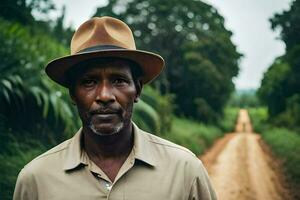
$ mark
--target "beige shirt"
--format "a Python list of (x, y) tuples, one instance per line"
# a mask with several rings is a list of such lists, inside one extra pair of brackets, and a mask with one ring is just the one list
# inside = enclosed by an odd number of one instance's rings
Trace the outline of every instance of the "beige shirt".
[(81, 147), (81, 130), (79, 130), (73, 138), (62, 143), (36, 158), (24, 167), (19, 174), (14, 193), (13, 200), (100, 200), (104, 199), (117, 200), (190, 200), (211, 200), (216, 199), (214, 191), (210, 183), (207, 173), (200, 160), (192, 153), (187, 149), (148, 133), (141, 130), (134, 125), (134, 146), (130, 154), (120, 170), (114, 182), (111, 182), (102, 170), (90, 160), (85, 152)]

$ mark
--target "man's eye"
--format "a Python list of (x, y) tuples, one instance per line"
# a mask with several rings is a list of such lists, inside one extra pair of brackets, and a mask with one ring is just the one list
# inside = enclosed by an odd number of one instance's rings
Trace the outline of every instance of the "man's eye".
[(116, 84), (120, 85), (125, 84), (129, 83), (128, 82), (128, 81), (122, 78), (117, 78), (113, 80), (113, 83)]
[(85, 86), (86, 87), (90, 87), (96, 84), (96, 81), (92, 79), (84, 79), (81, 81), (81, 85)]

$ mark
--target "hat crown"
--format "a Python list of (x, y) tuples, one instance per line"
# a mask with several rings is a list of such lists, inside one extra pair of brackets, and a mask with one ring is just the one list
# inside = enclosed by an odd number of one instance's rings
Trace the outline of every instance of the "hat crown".
[(65, 87), (69, 87), (68, 77), (68, 71), (71, 70), (80, 63), (95, 58), (105, 58), (112, 57), (118, 59), (124, 59), (133, 61), (140, 67), (143, 73), (141, 80), (144, 84), (149, 82), (159, 75), (164, 66), (164, 61), (162, 57), (154, 53), (136, 49), (134, 38), (131, 30), (125, 23), (117, 19), (110, 17), (94, 17), (81, 25), (76, 32), (75, 32), (71, 41), (71, 54), (51, 61), (47, 65), (45, 70), (47, 74), (51, 79)]
[(73, 36), (71, 43), (71, 55), (78, 53), (84, 49), (96, 46), (111, 45), (120, 47), (131, 50), (136, 50), (134, 38), (132, 32), (128, 26), (123, 22), (117, 19), (110, 17), (94, 17), (81, 25), (77, 30)]

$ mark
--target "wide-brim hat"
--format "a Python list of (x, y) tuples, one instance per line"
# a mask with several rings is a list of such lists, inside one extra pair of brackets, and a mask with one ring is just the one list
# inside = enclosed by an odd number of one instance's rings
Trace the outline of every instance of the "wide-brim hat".
[(54, 60), (48, 63), (45, 70), (47, 75), (56, 82), (68, 88), (68, 80), (65, 73), (70, 70), (79, 63), (85, 61), (95, 58), (120, 58), (129, 60), (135, 62), (142, 69), (143, 73), (141, 80), (144, 84), (151, 81), (160, 74), (164, 66), (164, 60), (160, 55), (150, 52), (136, 49), (134, 38), (131, 30), (125, 23), (117, 19), (110, 17), (95, 17), (82, 24), (74, 34), (71, 43), (71, 54)]

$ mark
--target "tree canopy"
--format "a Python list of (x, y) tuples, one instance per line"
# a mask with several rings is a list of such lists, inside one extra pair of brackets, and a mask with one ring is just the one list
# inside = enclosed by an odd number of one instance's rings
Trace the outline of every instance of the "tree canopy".
[(223, 17), (219, 15), (216, 9), (209, 5), (200, 1), (186, 1), (172, 0), (168, 1), (152, 0), (136, 0), (128, 1), (114, 0), (109, 1), (107, 5), (98, 8), (94, 16), (113, 16), (123, 20), (129, 24), (133, 31), (136, 39), (137, 47), (141, 49), (153, 51), (163, 56), (166, 61), (166, 67), (163, 73), (153, 87), (157, 88), (161, 93), (172, 93), (176, 95), (175, 101), (176, 105), (176, 113), (197, 119), (206, 122), (214, 121), (219, 117), (222, 112), (224, 106), (234, 88), (232, 78), (238, 74), (238, 63), (241, 56), (237, 51), (235, 46), (231, 41), (231, 35), (233, 34), (224, 27), (224, 21)]
[(286, 53), (282, 56), (276, 59), (269, 69), (264, 75), (261, 85), (258, 91), (258, 95), (263, 102), (267, 104), (271, 120), (278, 124), (293, 127), (299, 127), (300, 121), (300, 55), (300, 0), (295, 0), (291, 5), (290, 9), (281, 13), (277, 13), (270, 20), (273, 30), (280, 30), (280, 38), (286, 45)]

